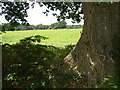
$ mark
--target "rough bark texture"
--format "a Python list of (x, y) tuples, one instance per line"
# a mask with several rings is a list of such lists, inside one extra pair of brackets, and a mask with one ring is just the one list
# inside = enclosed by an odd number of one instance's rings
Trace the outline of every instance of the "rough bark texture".
[(99, 5), (95, 5), (92, 3), (83, 3), (84, 7), (84, 25), (83, 32), (80, 39), (74, 49), (70, 52), (68, 56), (66, 56), (65, 61), (67, 64), (68, 65), (79, 74), (83, 74), (87, 76), (89, 86), (93, 86), (97, 84), (102, 81), (104, 77), (107, 77), (119, 75), (120, 69), (118, 60), (120, 60), (120, 55), (119, 57), (120, 51), (120, 30), (119, 32), (120, 26), (120, 3), (115, 3), (111, 4), (103, 3)]

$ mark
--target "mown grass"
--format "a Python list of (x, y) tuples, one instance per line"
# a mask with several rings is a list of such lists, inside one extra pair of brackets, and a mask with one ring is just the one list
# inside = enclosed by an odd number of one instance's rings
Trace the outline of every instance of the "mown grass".
[(69, 44), (74, 45), (75, 45), (80, 37), (80, 35), (81, 29), (65, 29), (63, 30), (37, 30), (21, 31), (6, 31), (6, 33), (2, 33), (2, 40), (3, 44), (7, 43), (11, 44), (15, 44), (15, 43), (19, 42), (19, 40), (24, 38), (27, 37), (35, 35), (39, 35), (44, 36), (50, 39), (47, 39), (41, 42), (42, 44), (46, 45), (50, 45), (58, 47), (64, 47), (64, 46)]

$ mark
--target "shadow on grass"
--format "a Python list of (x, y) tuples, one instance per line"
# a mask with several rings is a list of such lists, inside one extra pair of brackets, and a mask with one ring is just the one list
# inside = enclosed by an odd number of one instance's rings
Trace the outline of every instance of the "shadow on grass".
[(78, 77), (76, 74), (60, 73), (58, 70), (63, 63), (63, 60), (65, 56), (69, 53), (74, 46), (75, 45), (69, 45), (65, 47), (67, 48), (60, 48), (48, 45), (41, 45), (40, 42), (43, 39), (47, 39), (47, 38), (42, 36), (36, 35), (37, 36), (33, 36), (25, 38), (19, 41), (19, 43), (13, 45), (5, 44), (1, 46), (3, 46), (2, 49), (3, 55), (2, 53), (3, 65), (3, 88), (38, 88), (42, 87), (49, 88), (58, 88), (58, 87), (62, 88), (70, 86), (68, 84), (75, 81)]

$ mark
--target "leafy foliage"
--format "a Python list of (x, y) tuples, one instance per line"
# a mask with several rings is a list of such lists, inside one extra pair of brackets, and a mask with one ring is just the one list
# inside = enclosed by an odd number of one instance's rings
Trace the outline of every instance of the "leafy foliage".
[(49, 25), (45, 25), (39, 24), (41, 25), (36, 25), (36, 28), (34, 29), (48, 29), (49, 27)]
[(63, 29), (67, 27), (67, 23), (64, 21), (59, 21), (59, 22), (52, 24), (51, 24), (49, 28), (52, 29)]
[[(46, 39), (48, 38), (39, 35), (33, 36), (27, 37), (19, 41), (19, 43), (11, 45), (7, 44), (1, 45), (4, 47), (2, 48), (3, 54), (2, 53), (3, 61), (3, 88), (46, 88), (86, 88), (87, 86), (87, 77), (83, 75), (79, 75), (71, 69), (70, 68), (68, 72), (63, 72), (63, 69), (66, 69), (61, 67), (64, 63), (63, 62), (64, 57), (69, 53), (74, 46), (73, 45), (69, 45), (64, 48), (60, 48), (48, 45), (41, 45), (40, 43), (42, 39)], [(119, 78), (115, 78), (109, 77), (111, 78), (105, 78), (102, 85), (97, 86), (97, 88), (119, 88), (120, 84), (120, 80)], [(34, 43), (36, 42), (39, 42), (39, 44)]]
[[(58, 18), (58, 21), (72, 18), (73, 19), (73, 23), (77, 22), (81, 22), (80, 21), (82, 17), (81, 18), (80, 14), (83, 14), (82, 6), (81, 2), (38, 2), (41, 7), (44, 5), (48, 8), (44, 13), (44, 14), (48, 15), (50, 9), (51, 10), (55, 11), (59, 10), (60, 11), (60, 15), (58, 15), (55, 13), (52, 14)], [(27, 13), (27, 9), (29, 9), (29, 5), (30, 7), (29, 3), (25, 2), (12, 2), (8, 1), (10, 2), (2, 2), (2, 14), (6, 15), (5, 16), (5, 18), (12, 26), (13, 27), (14, 27), (20, 24), (20, 23), (24, 24), (28, 24), (26, 19), (24, 19), (28, 16)], [(34, 1), (33, 4), (30, 5), (33, 7), (34, 7)], [(13, 30), (16, 28), (12, 28)]]
[(0, 25), (2, 33), (3, 32), (7, 31), (11, 30), (11, 31), (15, 30), (14, 27), (12, 27), (10, 23), (3, 23), (5, 24)]
[(103, 84), (99, 85), (98, 88), (120, 88), (120, 78), (118, 77), (107, 77), (109, 78), (104, 78)]
[(79, 29), (83, 27), (82, 25), (67, 25), (67, 27), (65, 28), (70, 29)]
[[(12, 27), (16, 27), (15, 26), (19, 25), (20, 22), (24, 24), (26, 24), (27, 20), (24, 18), (28, 16), (27, 13), (27, 9), (29, 9), (29, 4), (25, 2), (2, 2), (2, 14), (6, 15), (5, 16), (5, 19), (10, 23)], [(15, 28), (11, 28), (13, 29)]]
[(42, 38), (43, 39), (46, 39), (46, 37), (45, 37), (37, 35), (35, 36), (27, 37), (27, 38), (20, 40), (20, 42), (14, 45), (4, 44), (2, 49), (3, 51), (3, 88), (41, 88), (39, 87), (47, 88), (45, 87), (51, 88), (64, 87), (68, 87), (72, 85), (72, 83), (76, 83), (80, 80), (83, 79), (71, 70), (72, 73), (63, 73), (62, 70), (61, 65), (63, 65), (63, 61), (64, 57), (69, 53), (69, 51), (74, 47), (70, 45), (63, 49), (64, 48), (58, 48), (53, 46), (47, 45), (36, 44), (33, 42), (40, 42)]
[[(39, 30), (52, 29), (67, 29), (65, 28), (70, 29), (79, 29), (83, 26), (79, 25), (66, 25), (68, 24), (64, 21), (61, 21), (54, 23), (50, 25), (45, 25), (39, 24), (35, 26), (36, 25), (25, 25), (21, 24), (15, 27), (15, 29), (15, 31), (22, 30)], [(14, 28), (14, 27), (12, 27), (10, 23), (2, 23), (2, 25), (0, 25), (0, 27), (2, 30), (3, 33), (5, 29), (5, 31), (13, 31), (14, 29), (11, 28)]]
[(81, 2), (41, 2), (43, 3), (39, 2), (40, 6), (46, 5), (45, 6), (48, 8), (45, 13), (46, 14), (50, 13), (49, 12), (49, 10), (57, 11), (58, 9), (60, 11), (60, 15), (58, 15), (55, 13), (52, 14), (58, 18), (58, 21), (66, 19), (68, 19), (72, 18), (74, 23), (75, 21), (80, 22), (81, 18), (80, 14), (83, 14), (82, 7), (82, 6)]

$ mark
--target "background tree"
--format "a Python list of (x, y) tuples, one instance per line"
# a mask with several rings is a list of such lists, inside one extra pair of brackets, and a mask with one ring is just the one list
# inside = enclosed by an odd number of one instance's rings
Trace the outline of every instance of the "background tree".
[(57, 29), (61, 29), (66, 28), (67, 23), (64, 21), (60, 21), (57, 25)]
[(45, 25), (39, 24), (40, 25), (36, 25), (36, 29), (48, 29), (49, 27), (49, 25)]
[(3, 23), (2, 25), (1, 23), (2, 30), (8, 31), (15, 30), (15, 27), (12, 27), (10, 23)]
[[(49, 9), (52, 10), (60, 10), (60, 15), (54, 14), (52, 14), (58, 18), (58, 20), (68, 18), (72, 18), (74, 22), (75, 21), (80, 22), (80, 19), (83, 18), (79, 15), (83, 13), (84, 10), (84, 24), (82, 36), (78, 42), (75, 47), (69, 54), (65, 59), (65, 63), (63, 66), (64, 69), (62, 70), (67, 70), (66, 66), (67, 67), (68, 66), (74, 70), (79, 74), (85, 75), (88, 83), (88, 86), (93, 87), (97, 84), (101, 83), (104, 77), (117, 76), (117, 78), (120, 74), (120, 66), (119, 62), (120, 58), (119, 52), (120, 54), (120, 31), (119, 33), (120, 23), (119, 21), (120, 17), (120, 2), (116, 3), (111, 3), (113, 4), (107, 3), (88, 3), (72, 2), (73, 3), (67, 2), (39, 2), (40, 6), (42, 6), (44, 5), (48, 7), (48, 11), (47, 9), (45, 13), (46, 15), (49, 13)], [(10, 8), (17, 5), (12, 3), (14, 2), (7, 2), (9, 3), (4, 3), (4, 6), (3, 13), (8, 14), (10, 17), (17, 16), (17, 19), (18, 18), (22, 18), (18, 16), (17, 15), (17, 12), (20, 7), (17, 3), (18, 6), (16, 12), (12, 16), (13, 11), (15, 11), (14, 8)], [(12, 23), (15, 23), (11, 21), (16, 21), (15, 17), (14, 19), (11, 18), (9, 19), (5, 18)], [(26, 13), (20, 13), (23, 14), (22, 16), (26, 15)], [(23, 6), (25, 4), (19, 4)], [(11, 11), (12, 13), (8, 13)], [(83, 8), (82, 6), (83, 3)], [(79, 9), (82, 8), (84, 9)]]
[[(21, 3), (17, 2), (13, 3), (15, 2), (4, 2), (3, 4), (3, 1), (1, 5), (2, 7), (2, 15), (3, 13), (5, 15), (5, 19), (10, 23), (12, 27), (15, 27), (21, 23), (22, 24), (28, 24), (26, 19), (24, 18), (28, 16), (27, 13), (27, 9), (29, 9), (29, 4), (25, 2), (19, 2)], [(13, 30), (16, 28), (12, 28)], [(3, 28), (2, 30), (4, 30)]]
[(70, 29), (79, 29), (83, 27), (82, 25), (67, 25), (67, 27), (65, 28)]
[(67, 27), (67, 23), (64, 21), (61, 21), (51, 24), (49, 28), (52, 29), (62, 29)]

